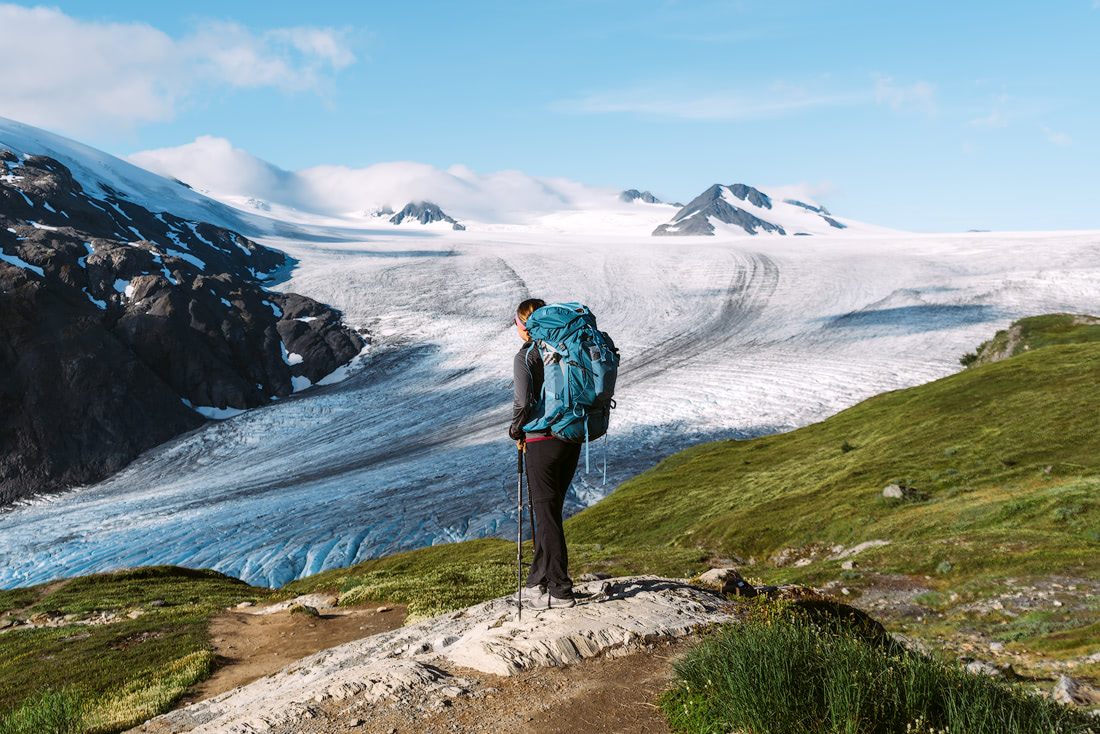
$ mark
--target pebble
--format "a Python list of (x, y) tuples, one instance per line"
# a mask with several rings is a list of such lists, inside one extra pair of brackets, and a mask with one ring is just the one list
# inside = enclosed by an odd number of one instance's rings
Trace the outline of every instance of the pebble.
[(386, 612), (391, 611), (392, 608), (388, 606), (381, 606), (374, 610), (378, 613), (382, 613)]

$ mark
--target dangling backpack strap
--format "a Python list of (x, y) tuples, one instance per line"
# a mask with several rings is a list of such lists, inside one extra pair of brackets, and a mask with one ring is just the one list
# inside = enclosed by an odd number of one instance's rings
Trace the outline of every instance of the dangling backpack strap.
[(607, 445), (608, 435), (609, 434), (605, 433), (603, 443), (604, 451), (603, 474), (603, 485), (606, 485), (607, 481), (607, 467), (608, 447)]
[(590, 470), (589, 455), (590, 457), (590, 448), (588, 424), (588, 416), (586, 415), (584, 419), (585, 423), (585, 444), (586, 464), (585, 471), (587, 475)]

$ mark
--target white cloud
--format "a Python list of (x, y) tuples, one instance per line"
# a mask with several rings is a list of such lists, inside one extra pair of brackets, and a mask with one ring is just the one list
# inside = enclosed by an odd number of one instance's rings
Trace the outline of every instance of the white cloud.
[(336, 215), (362, 215), (386, 206), (396, 211), (409, 202), (432, 201), (457, 219), (487, 222), (522, 222), (540, 214), (570, 209), (624, 206), (618, 200), (619, 189), (587, 185), (566, 179), (539, 178), (516, 170), (481, 174), (461, 165), (442, 170), (427, 164), (408, 162), (386, 162), (359, 169), (338, 166), (318, 166), (291, 172), (279, 168), (219, 138), (203, 136), (188, 144), (173, 148), (146, 151), (129, 156), (130, 162), (164, 176), (177, 178), (199, 190), (220, 197), (261, 199), (270, 204), (304, 211)]
[(970, 121), (970, 125), (978, 127), (986, 127), (995, 128), (1006, 127), (1008, 124), (1008, 119), (1001, 109), (995, 108), (987, 117), (979, 118)]
[(697, 92), (685, 91), (659, 84), (622, 90), (599, 92), (555, 103), (550, 107), (556, 111), (568, 114), (590, 114), (631, 113), (678, 119), (706, 121), (738, 121), (776, 117), (811, 108), (852, 104), (859, 101), (859, 95), (832, 94), (815, 92), (799, 86), (776, 83), (767, 88), (752, 90), (722, 90), (715, 92)]
[(907, 86), (895, 84), (892, 78), (876, 74), (875, 78), (875, 99), (878, 104), (887, 104), (892, 110), (899, 111), (906, 109), (914, 109), (928, 116), (934, 116), (938, 111), (935, 95), (935, 86), (925, 81), (919, 81)]
[(257, 33), (237, 24), (224, 22), (200, 24), (188, 35), (177, 39), (145, 23), (102, 23), (74, 18), (55, 8), (0, 4), (0, 28), (4, 28), (3, 61), (0, 65), (0, 115), (78, 135), (95, 129), (124, 128), (173, 118), (184, 100), (205, 89), (273, 87), (290, 92), (323, 90), (333, 74), (354, 61), (345, 30), (313, 28), (286, 28)]
[(774, 198), (784, 199), (793, 199), (801, 202), (820, 205), (822, 200), (840, 194), (840, 189), (834, 182), (826, 180), (817, 183), (803, 182), (787, 185), (766, 187), (768, 194)]
[(1006, 111), (1009, 101), (1009, 97), (1006, 92), (1002, 92), (1001, 94), (995, 97), (992, 110), (988, 116), (971, 120), (969, 124), (976, 127), (1001, 128), (1008, 126), (1010, 116)]
[(1048, 141), (1056, 145), (1065, 147), (1073, 144), (1072, 138), (1068, 135), (1064, 133), (1055, 131), (1045, 125), (1040, 126), (1046, 136)]

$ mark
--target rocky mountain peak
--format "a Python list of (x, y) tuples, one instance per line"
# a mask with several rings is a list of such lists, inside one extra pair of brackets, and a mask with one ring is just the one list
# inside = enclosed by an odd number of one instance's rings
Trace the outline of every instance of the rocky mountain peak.
[(726, 197), (727, 193), (740, 200), (748, 202), (759, 208), (771, 208), (771, 199), (754, 188), (740, 184), (726, 186), (714, 184), (682, 208), (669, 223), (659, 225), (652, 234), (656, 236), (681, 235), (713, 235), (716, 230), (710, 219), (740, 227), (750, 235), (762, 231), (786, 234), (783, 227), (764, 220), (745, 210), (730, 203)]
[(444, 222), (452, 224), (454, 230), (465, 230), (464, 226), (442, 211), (440, 207), (431, 202), (409, 202), (403, 209), (392, 216), (388, 221), (398, 225), (410, 220), (416, 221), (423, 225), (435, 222)]
[(645, 202), (643, 203), (659, 204), (663, 202), (648, 191), (640, 191), (636, 189), (629, 189), (620, 193), (619, 198), (622, 202), (629, 203), (638, 200)]

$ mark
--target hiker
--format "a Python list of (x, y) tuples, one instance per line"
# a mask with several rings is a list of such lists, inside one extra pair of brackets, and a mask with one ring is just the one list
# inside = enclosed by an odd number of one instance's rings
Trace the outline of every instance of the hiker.
[(536, 310), (546, 305), (541, 299), (527, 299), (520, 304), (514, 317), (516, 329), (524, 344), (514, 357), (514, 396), (513, 415), (509, 435), (524, 453), (529, 490), (535, 518), (533, 539), (534, 557), (522, 596), (525, 605), (538, 608), (575, 606), (572, 581), (568, 575), (568, 557), (562, 515), (565, 496), (577, 467), (582, 444), (563, 441), (551, 435), (550, 429), (524, 433), (523, 426), (536, 418), (543, 384), (544, 367), (542, 355), (525, 328), (527, 318)]

